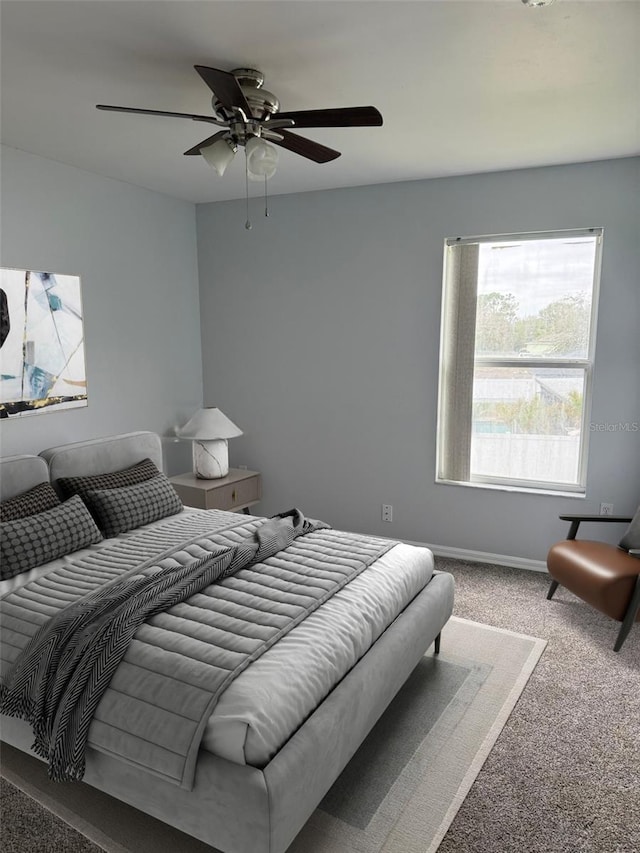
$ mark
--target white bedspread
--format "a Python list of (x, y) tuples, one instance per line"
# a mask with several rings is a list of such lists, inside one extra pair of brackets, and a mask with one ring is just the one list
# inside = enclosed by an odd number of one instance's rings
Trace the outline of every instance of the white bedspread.
[(210, 718), (201, 747), (231, 761), (263, 767), (329, 692), (355, 664), (401, 611), (428, 582), (433, 570), (433, 555), (426, 549), (399, 543), (379, 559), (257, 660), (227, 688)]

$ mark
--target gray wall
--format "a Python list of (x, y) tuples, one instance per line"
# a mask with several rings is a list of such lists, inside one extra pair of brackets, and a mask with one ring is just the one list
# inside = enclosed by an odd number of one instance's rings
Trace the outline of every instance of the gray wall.
[[(165, 435), (175, 423), (183, 422), (202, 401), (202, 386), (195, 214), (194, 205), (3, 146), (1, 153), (2, 202), (1, 262), (3, 266), (79, 274), (81, 278), (85, 332), (89, 406), (57, 413), (51, 412), (11, 419), (0, 424), (3, 455), (40, 452), (44, 447), (125, 431), (149, 429)], [(183, 470), (190, 465), (189, 446), (166, 444), (168, 469)]]
[[(259, 201), (253, 203), (254, 230), (246, 232), (243, 202), (200, 205), (197, 210), (205, 403), (218, 406), (246, 432), (230, 442), (231, 461), (261, 470), (264, 476), (264, 514), (296, 506), (337, 526), (445, 546), (542, 561), (551, 542), (565, 535), (566, 525), (557, 519), (559, 512), (596, 512), (600, 501), (613, 502), (617, 514), (634, 510), (640, 498), (640, 432), (603, 431), (590, 433), (587, 500), (434, 484), (440, 310), (443, 243), (445, 237), (600, 226), (605, 230), (592, 421), (601, 424), (640, 423), (639, 159), (626, 160), (383, 185), (272, 198), (270, 219), (261, 218)], [(394, 523), (381, 523), (380, 504), (394, 505)]]

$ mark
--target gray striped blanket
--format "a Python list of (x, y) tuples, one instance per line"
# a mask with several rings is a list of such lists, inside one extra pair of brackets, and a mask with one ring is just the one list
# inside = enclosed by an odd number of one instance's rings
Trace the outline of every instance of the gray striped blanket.
[[(49, 761), (49, 774), (54, 780), (82, 779), (88, 733), (99, 705), (117, 670), (121, 682), (127, 676), (117, 669), (143, 623), (187, 600), (195, 601), (199, 592), (237, 574), (244, 576), (253, 572), (252, 566), (265, 565), (278, 554), (278, 565), (295, 539), (327, 528), (321, 522), (307, 522), (296, 509), (277, 519), (248, 522), (244, 529), (235, 524), (228, 529), (236, 533), (233, 545), (212, 541), (205, 555), (167, 566), (165, 559), (156, 566), (134, 567), (62, 609), (35, 634), (14, 663), (3, 684), (1, 711), (27, 719), (34, 726), (35, 750)], [(168, 670), (176, 669), (173, 678), (167, 671), (160, 682), (155, 681), (145, 703), (151, 709), (157, 700), (161, 707), (173, 706), (180, 713), (172, 715), (171, 725), (179, 728), (159, 733), (155, 755), (141, 760), (150, 770), (188, 788), (192, 786), (199, 743), (205, 723), (222, 690), (243, 669), (277, 639), (393, 544), (382, 540), (371, 540), (359, 555), (350, 553), (345, 559), (352, 567), (283, 621), (267, 640), (235, 656), (231, 667), (223, 652), (205, 678), (192, 681), (193, 656), (198, 654), (199, 637), (192, 638), (197, 650), (187, 649), (186, 662), (171, 660)], [(154, 751), (152, 733), (158, 721), (150, 709), (148, 719), (137, 720), (145, 733), (145, 749)], [(183, 681), (198, 688), (197, 710), (191, 709), (193, 696), (188, 689), (183, 704), (171, 698)], [(171, 766), (163, 769), (163, 755), (168, 736), (185, 747), (173, 751)], [(108, 751), (126, 756), (132, 735), (126, 731), (121, 733), (122, 743), (107, 746)], [(146, 658), (136, 665), (146, 669)]]

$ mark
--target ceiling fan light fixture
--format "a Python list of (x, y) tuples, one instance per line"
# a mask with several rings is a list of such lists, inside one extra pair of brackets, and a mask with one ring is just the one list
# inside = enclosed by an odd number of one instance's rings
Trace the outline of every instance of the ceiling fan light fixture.
[(246, 152), (247, 172), (250, 179), (255, 181), (271, 178), (275, 173), (278, 161), (278, 151), (273, 145), (258, 137), (253, 137), (247, 141), (245, 148)]
[(228, 139), (219, 139), (214, 143), (201, 149), (200, 152), (208, 164), (214, 168), (220, 177), (222, 177), (226, 169), (234, 157), (237, 149), (235, 145)]

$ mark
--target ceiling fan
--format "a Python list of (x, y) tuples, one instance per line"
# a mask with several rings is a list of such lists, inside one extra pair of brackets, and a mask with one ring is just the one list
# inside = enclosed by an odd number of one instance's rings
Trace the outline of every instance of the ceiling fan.
[(277, 152), (270, 143), (318, 163), (330, 162), (340, 156), (340, 152), (292, 132), (288, 128), (315, 128), (365, 126), (381, 126), (383, 122), (380, 112), (374, 106), (367, 106), (280, 112), (279, 101), (275, 95), (263, 88), (264, 76), (260, 71), (250, 68), (239, 68), (228, 72), (196, 64), (195, 69), (213, 93), (212, 102), (213, 116), (105, 105), (97, 105), (98, 109), (120, 112), (174, 117), (212, 124), (224, 128), (186, 151), (185, 155), (201, 155), (222, 175), (240, 146), (246, 148), (248, 176), (261, 179), (270, 177), (275, 171)]

